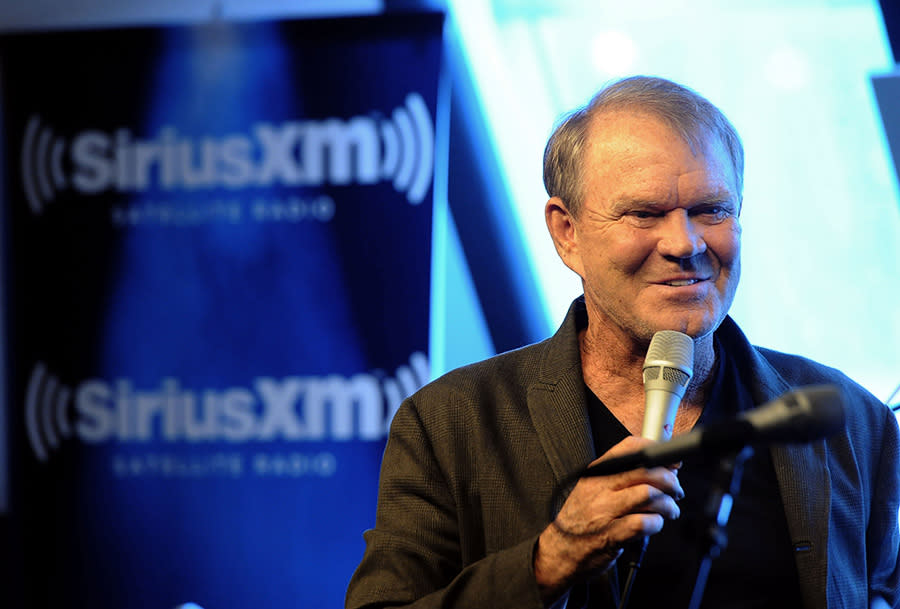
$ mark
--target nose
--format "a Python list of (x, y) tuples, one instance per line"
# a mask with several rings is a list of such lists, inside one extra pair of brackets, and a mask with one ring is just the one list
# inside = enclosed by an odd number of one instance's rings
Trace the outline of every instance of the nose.
[(706, 250), (706, 244), (703, 238), (703, 226), (692, 218), (686, 209), (673, 209), (665, 214), (664, 220), (659, 226), (660, 233), (657, 248), (662, 255), (670, 258), (687, 259), (702, 253)]

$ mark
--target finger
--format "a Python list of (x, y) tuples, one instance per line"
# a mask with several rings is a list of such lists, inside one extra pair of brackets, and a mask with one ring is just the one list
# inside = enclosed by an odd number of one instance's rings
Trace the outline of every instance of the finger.
[(608, 483), (615, 490), (622, 490), (632, 486), (649, 485), (658, 489), (676, 500), (684, 498), (684, 492), (676, 471), (665, 467), (658, 467), (649, 469), (640, 468), (609, 477)]
[(613, 520), (633, 512), (649, 512), (658, 511), (663, 517), (673, 519), (681, 514), (676, 502), (684, 497), (684, 492), (676, 474), (669, 469), (660, 467), (651, 469), (639, 469), (613, 476), (585, 479), (579, 482), (564, 504), (560, 516), (571, 526), (580, 530), (593, 530), (604, 526)]
[(655, 444), (655, 442), (646, 438), (631, 435), (627, 437), (612, 447), (597, 459), (592, 462), (592, 465), (613, 458), (631, 453), (637, 452), (650, 445)]
[(670, 495), (651, 485), (632, 486), (620, 492), (621, 517), (631, 514), (657, 514), (669, 520), (677, 519), (680, 515), (680, 508), (675, 500)]
[(665, 519), (661, 515), (654, 513), (647, 514), (639, 513), (635, 514), (628, 514), (610, 525), (609, 530), (609, 540), (613, 545), (620, 547), (626, 544), (661, 532), (664, 527)]

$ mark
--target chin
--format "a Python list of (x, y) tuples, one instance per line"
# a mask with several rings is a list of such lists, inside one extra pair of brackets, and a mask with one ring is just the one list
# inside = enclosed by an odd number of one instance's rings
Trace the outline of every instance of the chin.
[(652, 324), (653, 328), (651, 334), (661, 330), (674, 330), (685, 334), (694, 339), (698, 339), (711, 333), (716, 329), (721, 322), (724, 316), (712, 317), (704, 313), (700, 315), (694, 314), (672, 316), (670, 319), (659, 320), (659, 323)]

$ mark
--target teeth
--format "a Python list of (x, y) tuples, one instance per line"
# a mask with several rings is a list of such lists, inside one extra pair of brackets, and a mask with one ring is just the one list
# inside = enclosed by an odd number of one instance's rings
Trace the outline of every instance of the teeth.
[(666, 285), (673, 286), (685, 286), (692, 285), (700, 281), (697, 279), (689, 279), (687, 280), (682, 280), (667, 282)]

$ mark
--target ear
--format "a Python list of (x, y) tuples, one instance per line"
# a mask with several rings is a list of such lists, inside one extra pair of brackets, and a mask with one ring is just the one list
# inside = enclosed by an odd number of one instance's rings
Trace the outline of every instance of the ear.
[(558, 197), (551, 197), (545, 205), (545, 218), (547, 226), (557, 252), (564, 264), (580, 276), (583, 276), (575, 221), (563, 200)]

